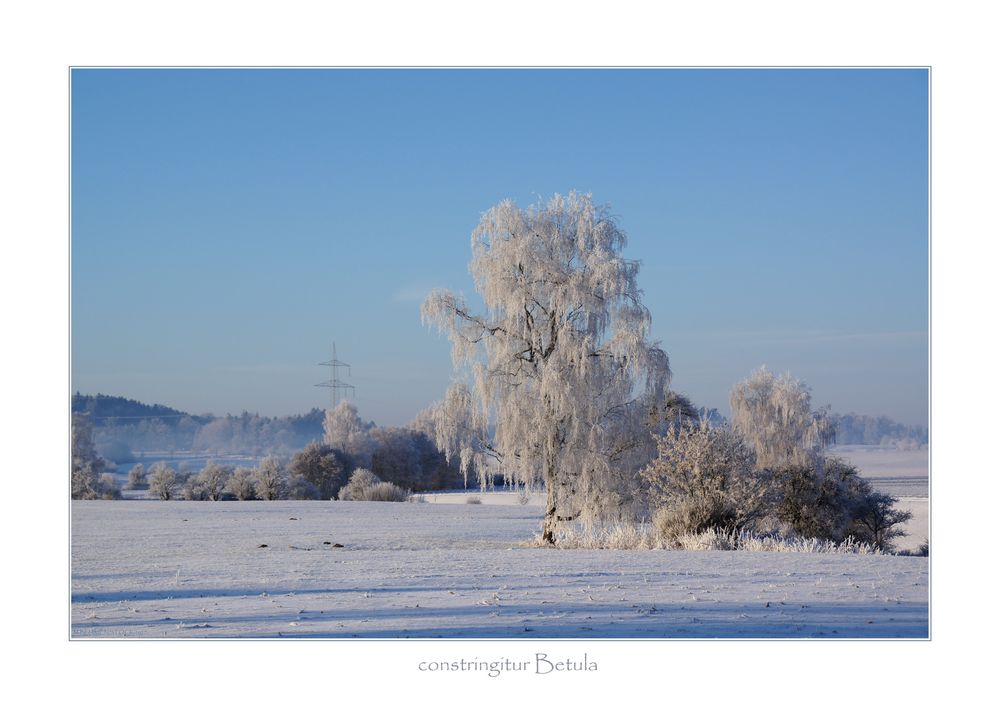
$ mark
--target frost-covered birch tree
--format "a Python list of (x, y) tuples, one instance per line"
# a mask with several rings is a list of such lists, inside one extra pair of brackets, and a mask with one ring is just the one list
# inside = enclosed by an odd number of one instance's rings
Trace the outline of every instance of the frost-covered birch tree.
[(372, 423), (363, 421), (355, 406), (346, 401), (341, 401), (335, 408), (327, 410), (324, 420), (324, 443), (349, 455), (356, 465), (370, 467), (375, 444), (371, 437)]
[(821, 463), (823, 449), (833, 441), (833, 429), (823, 409), (815, 411), (811, 408), (811, 396), (809, 388), (802, 382), (788, 374), (777, 376), (762, 367), (732, 389), (730, 397), (733, 427), (754, 447), (758, 467), (774, 469), (789, 466), (811, 467)]
[(451, 338), (453, 362), (468, 383), (454, 385), (435, 409), (435, 440), (449, 455), (460, 458), (463, 471), (473, 470), (484, 486), (498, 473), (508, 482), (530, 488), (542, 485), (547, 493), (542, 539), (553, 544), (558, 523), (578, 519), (589, 521), (631, 513), (638, 496), (638, 471), (656, 453), (647, 425), (651, 409), (662, 404), (670, 374), (667, 354), (647, 338), (651, 320), (636, 282), (640, 263), (622, 258), (626, 237), (606, 208), (595, 206), (590, 196), (572, 193), (565, 197), (556, 195), (545, 205), (521, 209), (508, 199), (484, 213), (471, 238), (473, 260), (469, 266), (486, 309), (478, 314), (459, 296), (447, 290), (434, 290), (423, 303), (422, 317)]

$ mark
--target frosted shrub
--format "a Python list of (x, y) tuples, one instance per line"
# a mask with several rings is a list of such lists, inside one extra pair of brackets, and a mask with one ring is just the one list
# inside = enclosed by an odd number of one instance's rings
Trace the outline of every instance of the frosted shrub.
[(401, 502), (407, 501), (409, 494), (407, 491), (391, 483), (382, 481), (361, 490), (360, 495), (351, 500), (357, 501)]
[(148, 477), (150, 494), (162, 500), (168, 500), (176, 498), (182, 486), (181, 482), (176, 471), (170, 467), (164, 462), (158, 462), (151, 467)]
[(902, 535), (903, 531), (896, 526), (910, 520), (910, 513), (893, 509), (894, 497), (873, 490), (870, 483), (860, 476), (857, 469), (841, 459), (826, 456), (817, 467), (794, 467), (780, 470), (776, 475), (781, 495), (776, 508), (776, 518), (799, 536), (826, 539), (838, 542), (850, 537), (886, 550), (892, 549), (892, 540)]
[(372, 472), (366, 469), (357, 469), (352, 475), (350, 481), (340, 492), (338, 498), (342, 501), (385, 501), (398, 502), (407, 501), (409, 494), (406, 490), (388, 482), (384, 482)]
[(895, 539), (906, 534), (899, 526), (912, 519), (912, 513), (893, 508), (897, 498), (885, 493), (870, 490), (856, 506), (850, 528), (851, 536), (872, 544), (886, 551), (893, 551)]
[(380, 478), (368, 469), (359, 468), (353, 472), (347, 485), (342, 488), (338, 495), (338, 500), (345, 501), (359, 500), (365, 489), (382, 482)]
[(755, 454), (736, 434), (726, 427), (713, 427), (704, 422), (696, 424), (687, 422), (676, 426), (657, 441), (658, 457), (641, 471), (641, 476), (649, 486), (650, 505), (654, 510), (654, 526), (663, 538), (671, 540), (685, 533), (695, 533), (714, 528), (738, 529), (749, 526), (766, 513), (769, 497), (769, 476), (755, 470)]

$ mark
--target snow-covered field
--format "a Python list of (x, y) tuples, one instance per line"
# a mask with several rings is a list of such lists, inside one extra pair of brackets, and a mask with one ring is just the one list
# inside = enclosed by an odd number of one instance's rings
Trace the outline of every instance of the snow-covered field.
[(873, 479), (906, 479), (927, 481), (929, 473), (929, 449), (898, 449), (889, 447), (866, 445), (840, 445), (830, 448), (831, 454), (844, 458), (859, 469), (862, 476)]
[(926, 637), (928, 633), (928, 566), (926, 558), (788, 553), (558, 550), (522, 546), (538, 532), (541, 507), (477, 493), (485, 503), (240, 502), (76, 501), (72, 502), (72, 636), (77, 637), (222, 637), (625, 638)]

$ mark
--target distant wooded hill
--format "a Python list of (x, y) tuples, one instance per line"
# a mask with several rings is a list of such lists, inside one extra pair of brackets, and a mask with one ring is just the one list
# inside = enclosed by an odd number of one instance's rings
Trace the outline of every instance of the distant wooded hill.
[(93, 395), (84, 395), (78, 392), (72, 396), (72, 413), (84, 413), (89, 415), (92, 423), (96, 427), (103, 426), (110, 422), (137, 421), (144, 419), (159, 418), (169, 425), (176, 425), (179, 419), (185, 417), (209, 421), (212, 416), (198, 417), (161, 404), (150, 405), (131, 399), (119, 396)]
[(75, 393), (72, 399), (72, 413), (88, 415), (94, 430), (94, 442), (102, 449), (113, 452), (112, 456), (127, 457), (127, 451), (167, 451), (190, 450), (220, 453), (253, 454), (286, 453), (300, 449), (312, 441), (322, 439), (324, 410), (315, 408), (304, 414), (282, 417), (267, 417), (247, 412), (219, 417), (211, 415), (194, 415), (160, 404), (147, 404), (123, 397)]

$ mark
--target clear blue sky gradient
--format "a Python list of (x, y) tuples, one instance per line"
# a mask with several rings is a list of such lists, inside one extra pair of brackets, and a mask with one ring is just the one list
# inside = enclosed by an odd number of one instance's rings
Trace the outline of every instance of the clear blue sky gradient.
[(72, 72), (72, 388), (85, 393), (119, 394), (192, 412), (288, 414), (327, 404), (324, 361), (334, 340), (341, 358), (351, 364), (360, 412), (380, 424), (401, 424), (443, 393), (452, 375), (448, 342), (420, 324), (419, 302), (433, 286), (453, 288), (476, 300), (468, 270), (470, 233), (482, 212), (506, 197), (525, 204), (576, 188), (611, 206), (630, 238), (626, 256), (643, 260), (640, 283), (653, 316), (653, 333), (670, 355), (675, 388), (728, 414), (728, 389), (760, 365), (794, 374), (812, 386), (814, 400), (837, 411), (887, 415), (907, 423), (928, 422), (928, 73), (923, 70), (77, 70)]

